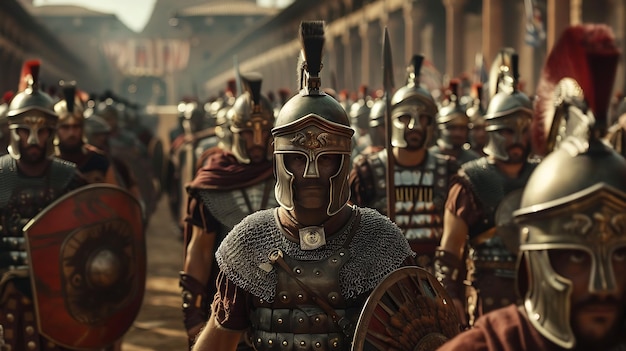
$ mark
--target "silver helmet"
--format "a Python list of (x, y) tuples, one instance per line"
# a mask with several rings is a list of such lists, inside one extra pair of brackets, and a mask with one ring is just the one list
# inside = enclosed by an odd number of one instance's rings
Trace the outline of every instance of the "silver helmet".
[(295, 176), (285, 167), (284, 156), (288, 154), (299, 154), (306, 157), (307, 163), (304, 177), (319, 178), (317, 164), (319, 155), (336, 154), (342, 157), (341, 165), (336, 173), (329, 178), (330, 190), (327, 214), (331, 216), (337, 213), (347, 204), (350, 194), (348, 179), (351, 164), (352, 138), (354, 132), (350, 125), (350, 121), (344, 108), (333, 98), (325, 93), (321, 87), (320, 73), (322, 66), (321, 60), (324, 41), (324, 21), (319, 21), (302, 22), (300, 30), (302, 47), (301, 56), (302, 60), (300, 81), (301, 91), (284, 105), (280, 111), (273, 129), (276, 184), (275, 191), (276, 199), (282, 207), (290, 210), (294, 208), (294, 197), (292, 185)]
[[(616, 279), (613, 269), (612, 256), (618, 250), (626, 248), (626, 160), (601, 141), (607, 118), (610, 97), (619, 57), (610, 29), (603, 25), (578, 25), (567, 28), (553, 48), (546, 62), (539, 86), (538, 93), (542, 103), (552, 104), (552, 108), (541, 108), (542, 112), (551, 114), (562, 113), (567, 124), (574, 123), (576, 128), (565, 128), (572, 133), (562, 135), (563, 140), (559, 148), (547, 155), (531, 176), (524, 190), (520, 209), (514, 212), (514, 216), (521, 229), (518, 284), (530, 322), (540, 334), (563, 348), (573, 348), (577, 341), (570, 322), (571, 309), (570, 300), (574, 282), (558, 272), (550, 259), (552, 250), (576, 250), (588, 256), (591, 262), (588, 288), (590, 295), (610, 293), (617, 290)], [(575, 82), (579, 89), (574, 90), (558, 88), (565, 81), (568, 85)], [(554, 116), (543, 116), (550, 119)]]
[(449, 128), (453, 126), (463, 128), (469, 131), (469, 118), (464, 107), (461, 103), (460, 86), (460, 80), (456, 79), (450, 80), (450, 95), (447, 104), (440, 108), (437, 115), (436, 120), (439, 131), (439, 135), (438, 144), (448, 149), (454, 148), (453, 142), (450, 136)]
[[(247, 150), (252, 147), (264, 148), (266, 156), (272, 157), (268, 152), (271, 141), (271, 130), (274, 124), (274, 113), (273, 108), (268, 99), (261, 94), (262, 78), (260, 74), (254, 73), (248, 73), (241, 77), (245, 91), (236, 99), (231, 111), (230, 120), (230, 130), (232, 133), (232, 142), (231, 151), (240, 163), (249, 164), (251, 161)], [(248, 145), (242, 134), (246, 132), (252, 133), (252, 141), (253, 145)]]
[(39, 144), (39, 129), (49, 129), (50, 131), (46, 145), (46, 154), (50, 157), (54, 152), (53, 142), (58, 116), (54, 109), (54, 100), (47, 94), (39, 89), (39, 80), (40, 62), (35, 60), (25, 62), (22, 71), (21, 81), (20, 85), (25, 85), (24, 89), (13, 97), (6, 113), (11, 133), (11, 141), (8, 149), (9, 153), (13, 158), (18, 159), (21, 157), (19, 149), (20, 138), (18, 134), (18, 129), (29, 129), (28, 144)]
[(418, 127), (421, 117), (427, 117), (427, 125), (424, 134), (425, 138), (422, 147), (427, 147), (432, 137), (435, 117), (438, 111), (437, 106), (432, 96), (427, 90), (420, 86), (419, 79), (423, 57), (419, 55), (415, 55), (408, 66), (407, 71), (408, 75), (406, 85), (397, 90), (393, 95), (390, 102), (391, 106), (391, 121), (392, 119), (391, 146), (405, 149), (408, 145), (405, 139), (405, 130)]
[(511, 55), (501, 60), (507, 64), (501, 66), (498, 75), (498, 82), (499, 92), (494, 95), (489, 103), (485, 114), (486, 130), (490, 139), (484, 148), (484, 152), (497, 160), (508, 161), (509, 157), (505, 146), (504, 137), (500, 134), (502, 130), (507, 130), (513, 133), (514, 142), (526, 145), (526, 152), (530, 152), (530, 129), (533, 113), (532, 104), (528, 96), (518, 89), (518, 54), (508, 51), (502, 51), (500, 55)]

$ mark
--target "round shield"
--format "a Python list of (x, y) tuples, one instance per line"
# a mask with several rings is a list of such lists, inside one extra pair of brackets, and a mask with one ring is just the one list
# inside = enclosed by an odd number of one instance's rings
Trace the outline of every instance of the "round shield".
[(376, 287), (367, 300), (357, 323), (352, 350), (357, 351), (391, 350), (424, 351), (435, 350), (460, 332), (461, 326), (451, 298), (434, 276), (424, 269), (417, 267), (403, 267), (392, 272)]
[(143, 298), (146, 275), (146, 250), (141, 208), (135, 197), (120, 187), (107, 184), (91, 184), (77, 189), (63, 196), (44, 209), (24, 227), (24, 232), (30, 264), (30, 275), (37, 321), (40, 333), (56, 343), (72, 349), (99, 349), (110, 345), (124, 335), (138, 314)]
[(504, 197), (499, 204), (495, 213), (495, 236), (500, 238), (506, 249), (513, 254), (517, 254), (519, 250), (520, 240), (519, 226), (513, 221), (513, 211), (519, 209), (520, 204), (523, 191), (523, 188), (511, 192)]

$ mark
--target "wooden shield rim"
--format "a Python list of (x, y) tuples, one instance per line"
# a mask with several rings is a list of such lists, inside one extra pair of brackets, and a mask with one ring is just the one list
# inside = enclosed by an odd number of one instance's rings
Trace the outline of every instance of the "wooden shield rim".
[(452, 300), (447, 292), (432, 274), (420, 267), (416, 266), (406, 266), (397, 269), (388, 274), (376, 287), (369, 296), (363, 308), (356, 326), (353, 340), (352, 351), (363, 351), (364, 344), (368, 333), (370, 321), (374, 314), (383, 295), (387, 292), (389, 287), (402, 280), (413, 276), (426, 277), (446, 305), (449, 302), (452, 307)]

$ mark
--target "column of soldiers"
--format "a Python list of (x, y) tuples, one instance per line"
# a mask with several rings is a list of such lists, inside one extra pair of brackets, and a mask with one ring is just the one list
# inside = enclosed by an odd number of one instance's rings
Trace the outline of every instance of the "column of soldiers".
[(88, 143), (85, 101), (75, 84), (64, 84), (60, 98), (42, 91), (39, 76), (41, 64), (37, 59), (25, 62), (15, 94), (5, 93), (0, 110), (0, 122), (2, 126), (2, 140), (7, 144), (6, 151), (0, 159), (0, 182), (3, 190), (0, 199), (0, 272), (0, 325), (2, 329), (2, 350), (121, 350), (121, 338), (131, 325), (139, 310), (145, 282), (144, 214), (141, 209), (140, 198), (121, 187), (115, 176), (117, 168), (106, 151)]
[[(605, 143), (611, 91), (618, 54), (612, 32), (605, 25), (579, 25), (568, 28), (549, 56), (535, 98), (519, 90), (518, 56), (513, 49), (504, 49), (496, 60), (491, 96), (484, 100), (481, 83), (472, 86), (472, 97), (464, 97), (454, 81), (439, 102), (419, 82), (422, 57), (416, 55), (408, 65), (406, 83), (384, 99), (370, 99), (364, 94), (352, 105), (347, 93), (334, 98), (323, 90), (320, 60), (324, 39), (323, 22), (303, 22), (300, 31), (302, 48), (299, 66), (300, 91), (279, 109), (272, 131), (274, 180), (268, 173), (269, 158), (257, 165), (237, 156), (242, 144), (231, 141), (231, 149), (210, 150), (209, 155), (232, 155), (217, 168), (208, 155), (188, 189), (190, 196), (185, 234), (186, 254), (181, 280), (185, 323), (193, 350), (235, 349), (332, 350), (436, 349), (449, 350), (615, 350), (624, 348), (626, 246), (623, 213), (626, 208), (626, 161)], [(272, 202), (257, 207), (235, 200), (216, 209), (219, 199), (245, 197), (249, 186), (275, 180)], [(256, 176), (242, 186), (220, 182), (225, 167), (243, 168), (254, 167)], [(248, 91), (240, 94), (252, 115), (255, 110)], [(387, 205), (389, 190), (395, 195), (395, 204)], [(232, 124), (229, 130), (234, 136), (242, 130)], [(231, 110), (230, 124), (241, 114)]]

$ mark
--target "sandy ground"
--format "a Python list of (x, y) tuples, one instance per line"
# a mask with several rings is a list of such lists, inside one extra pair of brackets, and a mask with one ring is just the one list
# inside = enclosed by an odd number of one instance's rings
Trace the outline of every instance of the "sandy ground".
[(178, 273), (182, 267), (183, 252), (182, 243), (167, 208), (167, 198), (163, 196), (150, 220), (146, 234), (147, 246), (148, 275), (146, 285), (146, 291), (141, 310), (133, 325), (124, 338), (122, 351), (185, 351), (187, 347), (186, 335), (182, 322), (181, 299), (180, 290), (178, 284)]

